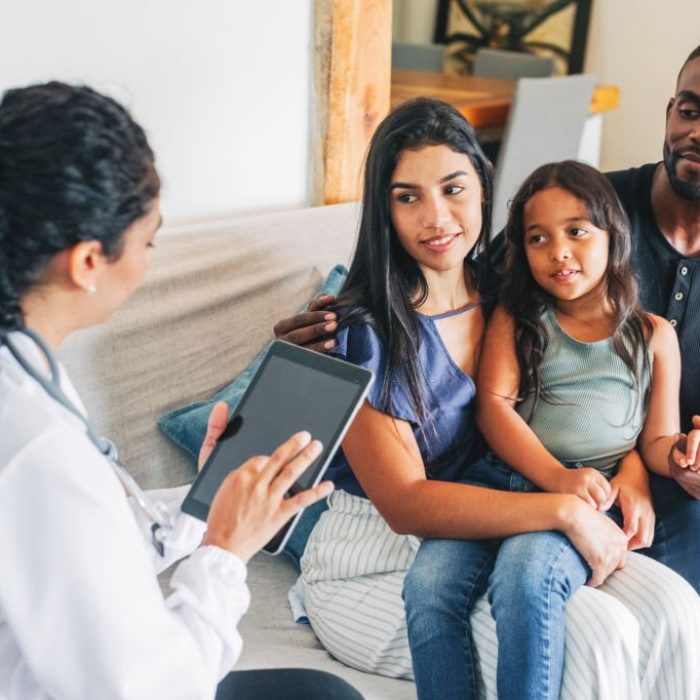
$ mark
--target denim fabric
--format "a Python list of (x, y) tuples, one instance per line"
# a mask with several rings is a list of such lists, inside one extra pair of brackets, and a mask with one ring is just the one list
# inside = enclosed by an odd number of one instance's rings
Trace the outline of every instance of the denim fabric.
[[(478, 698), (477, 670), (469, 618), (476, 600), (488, 588), (499, 640), (497, 682), (498, 696), (503, 698), (554, 699), (559, 696), (564, 662), (564, 611), (567, 600), (589, 577), (590, 569), (566, 537), (556, 532), (535, 532), (500, 540), (476, 541), (444, 540), (424, 540), (404, 584), (404, 598), (414, 673), (420, 700), (448, 699), (471, 700)], [(492, 453), (469, 468), (463, 483), (517, 492), (538, 491), (537, 487), (519, 473), (512, 470)], [(615, 508), (609, 515), (619, 523), (621, 513)]]
[[(408, 637), (419, 700), (473, 700), (479, 697), (477, 658), (470, 627), (470, 615), (477, 600), (486, 590), (501, 540), (469, 541), (465, 540), (425, 539), (421, 544), (415, 559), (405, 579), (403, 594), (406, 613)], [(511, 470), (492, 470), (490, 455), (471, 466), (463, 483), (505, 490), (521, 490), (525, 485), (522, 476)]]

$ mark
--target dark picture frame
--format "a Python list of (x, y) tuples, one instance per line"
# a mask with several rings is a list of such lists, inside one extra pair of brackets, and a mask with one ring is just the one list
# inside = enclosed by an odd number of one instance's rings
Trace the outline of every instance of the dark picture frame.
[[(552, 55), (565, 66), (565, 72), (569, 74), (582, 73), (584, 63), (585, 51), (593, 0), (551, 0), (547, 3), (529, 7), (524, 3), (490, 0), (438, 0), (436, 23), (433, 41), (438, 44), (457, 45), (461, 47), (454, 54), (468, 71), (473, 56), (479, 48), (486, 47), (539, 54), (543, 53)], [(563, 47), (553, 42), (532, 39), (531, 35), (551, 18), (573, 6), (575, 10), (568, 47)], [(471, 25), (470, 31), (450, 32), (449, 28), (451, 11), (458, 11)]]

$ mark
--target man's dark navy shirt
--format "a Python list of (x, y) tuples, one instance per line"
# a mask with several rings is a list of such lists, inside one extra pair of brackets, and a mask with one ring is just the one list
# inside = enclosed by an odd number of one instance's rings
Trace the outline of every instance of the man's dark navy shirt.
[(642, 304), (646, 310), (667, 318), (677, 331), (682, 359), (682, 373), (680, 399), (681, 428), (685, 433), (692, 428), (691, 418), (695, 413), (700, 414), (700, 258), (686, 258), (669, 243), (659, 228), (652, 208), (651, 197), (652, 180), (657, 164), (648, 164), (641, 167), (607, 174), (630, 220), (633, 251), (633, 267), (637, 274)]

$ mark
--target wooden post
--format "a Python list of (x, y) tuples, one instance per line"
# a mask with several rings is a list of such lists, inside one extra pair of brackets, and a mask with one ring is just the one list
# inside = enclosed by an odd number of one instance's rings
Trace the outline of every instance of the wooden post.
[[(316, 0), (316, 111), (315, 122), (318, 127), (314, 149), (316, 163), (314, 185), (316, 203), (336, 203), (355, 200), (360, 197), (361, 169), (369, 141), (377, 125), (389, 112), (391, 81), (391, 0)], [(324, 173), (319, 172), (322, 160)]]

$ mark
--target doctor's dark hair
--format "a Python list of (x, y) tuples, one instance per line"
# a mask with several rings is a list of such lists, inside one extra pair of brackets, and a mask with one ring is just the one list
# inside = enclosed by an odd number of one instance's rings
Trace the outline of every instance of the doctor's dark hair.
[(87, 87), (52, 82), (6, 91), (0, 104), (0, 328), (12, 329), (23, 326), (20, 299), (39, 279), (52, 257), (82, 241), (98, 240), (108, 258), (115, 259), (122, 253), (125, 230), (137, 219), (146, 214), (149, 204), (159, 194), (160, 183), (154, 164), (154, 157), (143, 130), (117, 102)]
[(362, 210), (357, 243), (346, 282), (339, 296), (336, 308), (342, 325), (358, 322), (371, 323), (382, 340), (387, 354), (387, 362), (382, 382), (382, 401), (391, 406), (390, 384), (397, 383), (403, 387), (421, 427), (425, 427), (427, 418), (427, 386), (418, 360), (419, 324), (415, 308), (424, 302), (428, 293), (427, 282), (418, 265), (400, 244), (390, 216), (390, 188), (392, 176), (402, 152), (417, 150), (426, 146), (445, 145), (453, 151), (468, 156), (480, 180), (482, 193), (482, 224), (476, 244), (465, 261), (465, 266), (479, 253), (481, 259), (486, 259), (491, 217), (492, 187), (492, 166), (479, 145), (473, 128), (457, 110), (448, 104), (428, 98), (419, 98), (400, 105), (383, 120), (372, 137), (365, 165)]
[[(539, 286), (532, 275), (526, 256), (526, 237), (524, 227), (524, 210), (531, 198), (540, 191), (551, 188), (562, 188), (584, 203), (589, 221), (599, 229), (607, 231), (609, 237), (607, 269), (605, 275), (606, 294), (614, 315), (615, 329), (612, 337), (614, 350), (628, 368), (637, 386), (642, 372), (649, 369), (648, 344), (653, 330), (648, 314), (642, 309), (638, 295), (638, 285), (631, 266), (631, 238), (628, 218), (609, 180), (595, 168), (580, 162), (570, 160), (540, 166), (526, 179), (510, 203), (509, 216), (505, 231), (506, 253), (501, 291), (503, 307), (514, 318), (516, 351), (520, 372), (519, 398), (524, 399), (528, 394), (533, 393), (533, 413), (540, 398), (551, 402), (553, 398), (542, 385), (541, 365), (549, 341), (542, 316), (546, 307), (554, 303), (554, 299)], [(637, 397), (646, 402), (646, 397)]]

